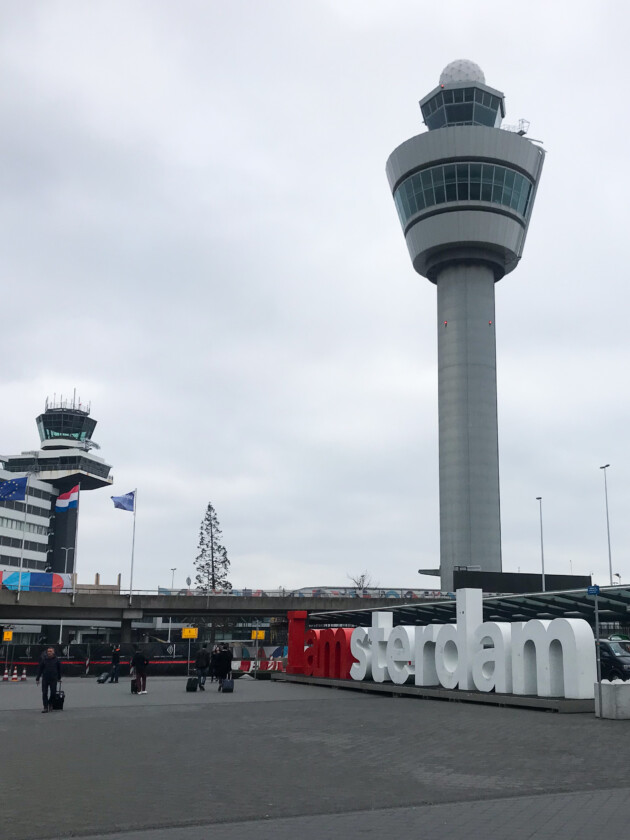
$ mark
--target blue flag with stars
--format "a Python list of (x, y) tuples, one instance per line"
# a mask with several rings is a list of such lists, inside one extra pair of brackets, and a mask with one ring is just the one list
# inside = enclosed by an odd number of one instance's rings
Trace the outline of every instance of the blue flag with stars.
[(0, 485), (0, 500), (4, 500), (21, 501), (25, 499), (26, 495), (26, 489), (28, 477), (25, 477), (10, 479)]
[(133, 491), (121, 496), (112, 496), (111, 498), (113, 502), (115, 507), (121, 509), (133, 512), (134, 511), (135, 495), (135, 491)]

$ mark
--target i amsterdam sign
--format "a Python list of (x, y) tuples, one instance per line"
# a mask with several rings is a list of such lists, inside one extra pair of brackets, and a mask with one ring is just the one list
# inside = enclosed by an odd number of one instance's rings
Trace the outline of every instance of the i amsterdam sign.
[(583, 619), (532, 620), (525, 622), (483, 622), (482, 590), (462, 589), (457, 591), (457, 624), (432, 624), (421, 626), (393, 625), (392, 612), (379, 611), (372, 613), (372, 627), (342, 628), (305, 631), (306, 611), (289, 612), (289, 640), (287, 673), (321, 677), (430, 686), (506, 694), (583, 699), (593, 698), (596, 678), (596, 660), (594, 636), (590, 625)]

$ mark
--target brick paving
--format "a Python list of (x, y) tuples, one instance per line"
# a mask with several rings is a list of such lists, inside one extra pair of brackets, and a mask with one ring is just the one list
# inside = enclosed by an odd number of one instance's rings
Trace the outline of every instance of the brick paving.
[(112, 836), (121, 840), (229, 840), (271, 837), (375, 837), (394, 830), (413, 830), (421, 840), (492, 838), (584, 838), (624, 828), (630, 816), (629, 722), (599, 721), (591, 715), (567, 715), (435, 701), (362, 695), (318, 687), (239, 679), (233, 697), (210, 691), (186, 695), (182, 678), (150, 680), (148, 696), (130, 697), (128, 679), (116, 686), (98, 686), (94, 680), (67, 680), (68, 703), (65, 712), (40, 715), (36, 686), (0, 684), (0, 741), (2, 745), (0, 835), (16, 840)]

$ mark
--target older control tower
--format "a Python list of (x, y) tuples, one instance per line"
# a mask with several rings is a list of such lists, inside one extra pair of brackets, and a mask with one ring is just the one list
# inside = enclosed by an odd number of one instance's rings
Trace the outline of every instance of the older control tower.
[(440, 569), (442, 589), (452, 589), (454, 567), (474, 567), (486, 571), (501, 571), (494, 283), (517, 267), (521, 256), (544, 159), (544, 150), (517, 132), (499, 128), (505, 114), (503, 93), (486, 85), (483, 71), (471, 61), (458, 60), (445, 67), (438, 86), (419, 102), (428, 132), (413, 137), (394, 150), (387, 162), (386, 170), (414, 269), (437, 286), (440, 515)]

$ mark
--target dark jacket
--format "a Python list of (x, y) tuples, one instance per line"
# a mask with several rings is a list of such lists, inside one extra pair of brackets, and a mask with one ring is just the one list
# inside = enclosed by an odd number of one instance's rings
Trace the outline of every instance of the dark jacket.
[(115, 648), (112, 652), (111, 660), (111, 664), (114, 665), (119, 665), (120, 663), (120, 648)]
[(232, 664), (233, 655), (231, 650), (221, 650), (218, 655), (215, 670), (216, 676), (222, 679), (226, 677), (230, 673)]
[(207, 649), (201, 648), (197, 653), (195, 659), (195, 667), (199, 669), (204, 669), (209, 668), (210, 662), (210, 655)]
[(135, 668), (136, 673), (145, 673), (148, 665), (149, 661), (141, 651), (135, 652), (131, 661), (131, 666)]
[(61, 663), (56, 655), (50, 658), (49, 658), (44, 651), (40, 659), (37, 677), (38, 681), (42, 676), (48, 680), (61, 680)]
[(213, 651), (210, 658), (210, 672), (213, 677), (217, 674), (217, 670), (219, 658), (219, 654), (220, 653)]

